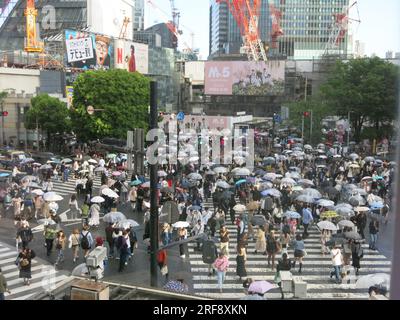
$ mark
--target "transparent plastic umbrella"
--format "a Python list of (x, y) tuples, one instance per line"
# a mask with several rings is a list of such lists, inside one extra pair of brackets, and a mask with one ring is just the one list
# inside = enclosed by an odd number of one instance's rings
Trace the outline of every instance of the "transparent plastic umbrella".
[(329, 221), (321, 221), (317, 223), (318, 228), (321, 230), (327, 230), (334, 231), (338, 230), (338, 227), (336, 225)]
[(97, 196), (91, 199), (92, 204), (93, 203), (101, 203), (105, 202), (105, 199), (103, 197)]
[(43, 195), (43, 199), (47, 202), (53, 202), (62, 201), (64, 199), (63, 197), (59, 195), (54, 192), (48, 192)]
[(126, 216), (123, 213), (119, 212), (109, 212), (111, 213), (107, 213), (103, 218), (103, 221), (107, 223), (116, 223), (125, 220), (127, 220)]
[(241, 204), (238, 204), (234, 206), (233, 209), (236, 212), (245, 212), (247, 210), (246, 206), (245, 206)]
[(383, 286), (389, 289), (390, 287), (391, 278), (389, 274), (381, 273), (374, 273), (376, 274), (371, 274), (364, 276), (359, 277), (356, 283), (356, 288), (360, 288), (358, 289), (364, 288), (366, 289), (372, 286)]
[(134, 228), (140, 226), (140, 224), (134, 220), (130, 219), (126, 219), (128, 220), (124, 220), (117, 222), (116, 227), (116, 228), (123, 229), (127, 229)]

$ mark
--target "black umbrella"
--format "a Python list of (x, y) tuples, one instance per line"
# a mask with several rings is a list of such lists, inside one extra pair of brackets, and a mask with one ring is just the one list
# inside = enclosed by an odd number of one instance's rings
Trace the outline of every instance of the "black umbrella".
[(266, 218), (262, 215), (255, 215), (252, 219), (251, 221), (252, 225), (256, 225), (261, 226), (265, 225), (266, 221)]
[(356, 240), (360, 240), (362, 239), (361, 235), (354, 231), (349, 231), (351, 232), (345, 232), (344, 234), (345, 238), (350, 239)]

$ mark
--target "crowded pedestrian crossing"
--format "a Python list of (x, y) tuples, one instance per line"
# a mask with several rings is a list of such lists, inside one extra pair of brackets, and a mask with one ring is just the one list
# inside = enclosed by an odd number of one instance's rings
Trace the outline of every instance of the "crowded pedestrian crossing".
[[(68, 181), (64, 182), (60, 179), (56, 180), (52, 178), (53, 187), (51, 191), (55, 192), (60, 195), (63, 196), (69, 196), (75, 193), (76, 193), (76, 181), (78, 181), (74, 178), (70, 178)], [(93, 183), (93, 190), (100, 188), (101, 184), (101, 177), (97, 175), (94, 180)]]
[[(341, 284), (336, 284), (330, 277), (332, 266), (330, 254), (323, 256), (320, 241), (321, 233), (315, 225), (309, 230), (309, 237), (305, 239), (305, 246), (307, 254), (303, 260), (303, 269), (301, 274), (298, 273), (298, 265), (291, 271), (294, 277), (300, 276), (307, 284), (307, 299), (369, 299), (368, 289), (362, 289), (356, 288), (356, 282), (359, 277), (375, 273), (391, 274), (391, 262), (383, 255), (376, 251), (368, 249), (368, 244), (363, 244), (364, 256), (361, 261), (361, 268), (357, 277), (353, 268), (349, 267), (350, 274), (346, 275)], [(202, 258), (202, 252), (196, 250), (196, 242), (188, 245), (190, 268), (193, 275), (193, 286), (195, 294), (214, 299), (241, 299), (245, 294), (243, 286), (244, 277), (241, 282), (236, 274), (237, 227), (227, 219), (226, 224), (229, 234), (229, 266), (223, 287), (223, 293), (219, 291), (216, 274), (209, 276), (208, 265), (204, 264)], [(247, 277), (256, 280), (264, 280), (274, 283), (276, 271), (267, 266), (267, 257), (261, 253), (255, 253), (255, 240), (249, 239), (247, 247), (247, 259), (246, 263)], [(264, 295), (268, 299), (281, 299), (280, 289), (277, 287)], [(293, 246), (288, 249), (289, 258), (293, 261), (294, 257)], [(294, 299), (294, 293), (285, 293), (285, 299)], [(275, 268), (278, 261), (281, 257), (281, 253), (277, 253), (275, 261)], [(208, 203), (209, 208), (213, 208), (212, 203)]]
[(23, 284), (23, 279), (19, 278), (19, 269), (15, 263), (17, 258), (17, 250), (5, 244), (0, 243), (0, 267), (7, 282), (8, 287), (11, 292), (10, 294), (5, 294), (6, 300), (29, 300), (36, 294), (53, 289), (62, 282), (69, 280), (69, 274), (65, 271), (58, 271), (51, 265), (46, 264), (36, 258), (32, 260), (32, 278), (29, 286)]

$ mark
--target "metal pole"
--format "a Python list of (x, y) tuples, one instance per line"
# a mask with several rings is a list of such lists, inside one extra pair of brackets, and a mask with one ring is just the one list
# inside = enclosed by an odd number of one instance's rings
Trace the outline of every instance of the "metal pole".
[(302, 115), (302, 134), (303, 144), (304, 142), (304, 120), (305, 122), (304, 116), (304, 112)]
[(36, 116), (36, 137), (37, 145), (37, 149), (38, 153), (40, 151), (39, 140), (39, 131), (38, 120), (38, 116)]
[(310, 114), (310, 122), (311, 120), (310, 125), (310, 143), (312, 146), (312, 142), (313, 126), (313, 112), (311, 109)]
[[(394, 231), (392, 265), (390, 293), (390, 300), (400, 300), (400, 274), (398, 271), (400, 267), (400, 219), (399, 215), (400, 205), (400, 169), (399, 165), (400, 157), (400, 148), (397, 147), (397, 154), (395, 182), (395, 196), (394, 198), (396, 202), (392, 207), (394, 208), (393, 212), (394, 222)], [(400, 131), (397, 127), (397, 142), (400, 141)], [(398, 119), (400, 119), (400, 102), (398, 108)]]
[[(158, 287), (157, 253), (158, 249), (158, 214), (157, 191), (158, 178), (157, 173), (158, 165), (157, 164), (153, 165), (150, 165), (150, 230), (150, 240), (151, 252), (150, 256), (151, 287)], [(157, 97), (157, 82), (151, 80), (150, 87), (150, 129), (156, 129), (158, 126), (157, 122), (158, 118)]]
[(350, 129), (351, 131), (350, 116), (351, 112), (349, 110), (348, 115), (348, 124), (349, 128), (348, 126), (347, 139), (347, 146), (349, 150), (350, 140)]

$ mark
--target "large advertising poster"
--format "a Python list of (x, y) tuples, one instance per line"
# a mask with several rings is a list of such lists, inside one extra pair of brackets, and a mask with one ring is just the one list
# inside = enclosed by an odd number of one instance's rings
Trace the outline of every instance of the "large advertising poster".
[(111, 58), (114, 52), (111, 38), (103, 35), (95, 35), (90, 33), (67, 30), (65, 32), (67, 55), (67, 63), (68, 67), (82, 69), (86, 70), (90, 69), (101, 70), (108, 70), (111, 66)]
[[(111, 1), (99, 0), (87, 0), (87, 22), (90, 27), (90, 31), (94, 33), (104, 34), (116, 38), (120, 37), (121, 30), (126, 30), (125, 32), (124, 38), (131, 40), (133, 39), (133, 30), (134, 10), (134, 0), (115, 0)], [(129, 24), (124, 29), (124, 20), (126, 17), (130, 20)]]
[(130, 72), (138, 72), (142, 74), (148, 74), (148, 70), (149, 66), (148, 57), (149, 54), (148, 45), (119, 39), (116, 39), (114, 45), (115, 43), (115, 68), (120, 69), (124, 69)]
[(205, 93), (208, 95), (240, 95), (244, 96), (249, 95), (257, 96), (272, 95), (280, 95), (284, 94), (285, 84), (285, 63), (281, 61), (261, 62), (229, 61), (208, 61), (205, 65)]

